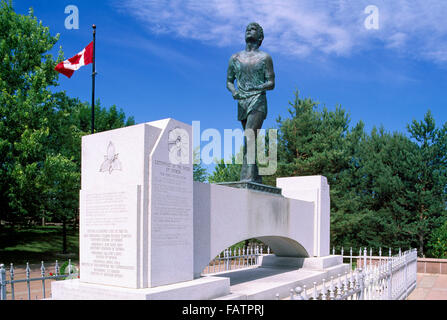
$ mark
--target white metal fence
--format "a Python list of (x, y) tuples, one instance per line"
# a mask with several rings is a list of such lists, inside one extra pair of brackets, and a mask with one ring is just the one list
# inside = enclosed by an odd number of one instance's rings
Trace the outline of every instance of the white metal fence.
[(234, 270), (247, 268), (257, 266), (259, 265), (259, 257), (265, 254), (270, 254), (271, 252), (270, 248), (258, 245), (254, 246), (250, 246), (241, 248), (233, 249), (226, 249), (209, 264), (208, 267), (203, 270), (202, 274), (206, 274), (215, 273)]
[[(365, 248), (362, 256), (355, 256), (359, 259), (355, 269), (342, 275), (328, 279), (323, 279), (321, 283), (313, 282), (313, 288), (299, 287), (290, 290), (290, 295), (289, 299), (294, 300), (401, 300), (406, 299), (411, 292), (415, 289), (417, 278), (417, 249), (412, 249), (391, 257), (378, 257), (368, 256)], [(352, 255), (343, 257), (351, 259), (352, 266)], [(277, 294), (275, 299), (279, 299), (279, 294)]]
[[(40, 277), (31, 277), (31, 269), (29, 263), (26, 264), (25, 273), (25, 278), (16, 279), (16, 270), (11, 262), (9, 270), (6, 270), (4, 265), (0, 263), (0, 300), (16, 300), (16, 286), (19, 286), (20, 296), (24, 297), (28, 300), (32, 300), (36, 292), (34, 289), (32, 295), (32, 289), (31, 287), (33, 283), (41, 283), (41, 295), (39, 294), (43, 299), (47, 299), (48, 287), (46, 287), (46, 283), (56, 280), (61, 280), (69, 278), (77, 278), (78, 276), (76, 268), (72, 264), (70, 259), (67, 266), (61, 271), (57, 259), (54, 268), (54, 273), (47, 269), (46, 269), (43, 261), (41, 262), (40, 271)], [(10, 275), (7, 275), (8, 271)]]

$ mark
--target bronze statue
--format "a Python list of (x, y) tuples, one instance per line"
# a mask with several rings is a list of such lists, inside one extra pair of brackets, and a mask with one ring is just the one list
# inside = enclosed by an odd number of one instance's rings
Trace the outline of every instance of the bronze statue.
[[(247, 159), (247, 145), (255, 146), (255, 155), (256, 153), (256, 139), (258, 134), (258, 130), (262, 128), (263, 123), (267, 116), (268, 110), (267, 106), (266, 91), (275, 89), (275, 77), (272, 59), (270, 55), (259, 50), (264, 38), (263, 28), (259, 24), (252, 22), (247, 27), (245, 36), (246, 40), (246, 49), (233, 55), (230, 59), (227, 76), (227, 88), (232, 94), (234, 99), (238, 101), (238, 119), (242, 124), (244, 130), (251, 129), (255, 135), (246, 135), (244, 146), (244, 157), (241, 175), (241, 181), (248, 182), (262, 183), (262, 179), (259, 175), (257, 166), (255, 161), (251, 164)], [(237, 90), (235, 86), (235, 79), (237, 82)]]

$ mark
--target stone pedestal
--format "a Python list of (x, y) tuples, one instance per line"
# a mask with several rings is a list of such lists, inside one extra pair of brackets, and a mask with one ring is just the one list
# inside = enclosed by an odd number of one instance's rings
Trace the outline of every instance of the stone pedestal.
[(142, 289), (134, 289), (112, 286), (108, 286), (81, 282), (80, 280), (69, 280), (52, 282), (52, 298), (58, 300), (210, 300), (229, 295), (230, 293), (230, 282), (229, 278), (215, 277), (204, 277), (204, 278), (157, 287)]
[(328, 256), (330, 253), (330, 188), (327, 182), (327, 178), (322, 176), (306, 176), (304, 177), (295, 177), (281, 178), (277, 179), (277, 187), (282, 189), (283, 196), (292, 199), (307, 201), (314, 203), (314, 216), (313, 227), (314, 231), (313, 256), (318, 257)]

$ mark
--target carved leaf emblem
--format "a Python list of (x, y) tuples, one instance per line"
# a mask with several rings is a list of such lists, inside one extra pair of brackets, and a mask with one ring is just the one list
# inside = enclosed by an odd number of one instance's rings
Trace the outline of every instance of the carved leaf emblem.
[(173, 163), (188, 163), (189, 159), (189, 137), (188, 132), (179, 128), (177, 128), (169, 132), (168, 141), (169, 150), (170, 158)]
[(104, 157), (104, 161), (100, 168), (100, 172), (109, 172), (110, 175), (114, 170), (120, 171), (122, 170), (122, 166), (120, 161), (118, 159), (119, 154), (117, 153), (116, 152), (114, 144), (110, 142), (107, 149), (107, 153)]

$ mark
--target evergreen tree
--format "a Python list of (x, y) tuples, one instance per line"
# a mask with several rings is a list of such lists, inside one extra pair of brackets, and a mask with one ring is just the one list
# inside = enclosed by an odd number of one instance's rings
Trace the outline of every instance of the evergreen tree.
[[(358, 246), (383, 247), (409, 247), (413, 241), (412, 230), (410, 225), (412, 208), (407, 202), (408, 191), (411, 187), (409, 170), (411, 166), (410, 158), (416, 153), (415, 145), (406, 137), (399, 133), (390, 134), (382, 128), (378, 129), (374, 128), (369, 136), (363, 137), (358, 150), (352, 160), (358, 165), (345, 173), (354, 178), (355, 184), (351, 186), (350, 192), (355, 194), (359, 205), (354, 211), (343, 204), (343, 212), (356, 216), (357, 229), (355, 235), (351, 234), (347, 239)], [(339, 237), (344, 238), (345, 231), (335, 225), (334, 233), (337, 233)]]
[(234, 182), (239, 181), (241, 172), (242, 164), (236, 164), (235, 157), (232, 157), (232, 164), (228, 164), (222, 159), (216, 163), (216, 166), (212, 174), (208, 178), (209, 182), (211, 183)]
[(193, 177), (194, 181), (203, 182), (207, 181), (207, 172), (206, 168), (204, 168), (201, 161), (200, 156), (199, 150), (195, 150), (193, 155), (194, 157), (193, 173)]
[(431, 232), (435, 229), (439, 228), (447, 219), (447, 122), (441, 128), (437, 128), (435, 121), (429, 110), (425, 115), (423, 121), (414, 121), (407, 127), (412, 139), (416, 142), (418, 153), (412, 158), (411, 175), (413, 188), (409, 195), (408, 200), (412, 205), (414, 209), (413, 216), (413, 228), (417, 238), (417, 242), (419, 250), (419, 254), (424, 255), (426, 246)]
[(428, 244), (429, 252), (429, 256), (435, 258), (443, 259), (447, 259), (447, 222), (445, 222), (442, 226), (438, 228), (433, 231)]
[(416, 143), (401, 133), (387, 133), (383, 127), (379, 129), (374, 128), (370, 134), (364, 133), (364, 126), (362, 122), (349, 129), (349, 118), (344, 110), (338, 105), (333, 112), (324, 108), (320, 111), (317, 103), (311, 99), (300, 99), (298, 91), (289, 111), (290, 118), (284, 119), (278, 118), (279, 134), (279, 144), (278, 148), (279, 162), (277, 177), (290, 176), (322, 175), (327, 177), (330, 185), (331, 203), (331, 245), (358, 248), (362, 246), (403, 248), (418, 247), (421, 255), (424, 254), (428, 234), (446, 220), (446, 126), (436, 130), (434, 121), (429, 112), (425, 117), (423, 122), (413, 122), (409, 129), (412, 138)]

